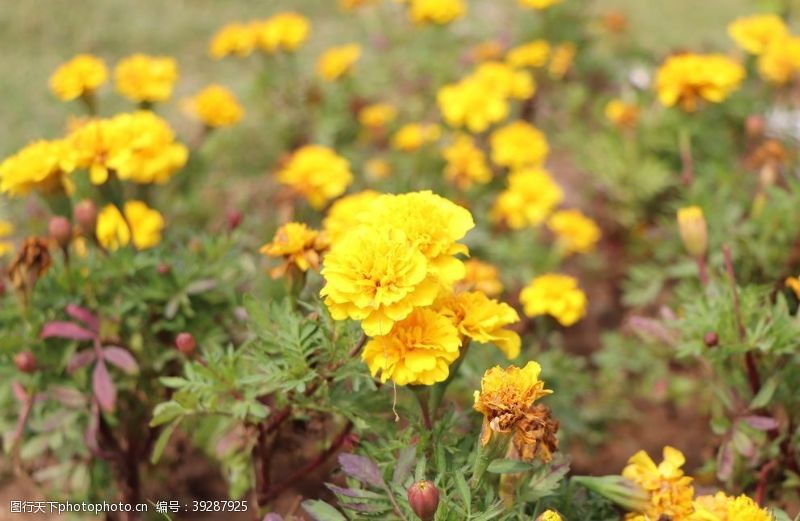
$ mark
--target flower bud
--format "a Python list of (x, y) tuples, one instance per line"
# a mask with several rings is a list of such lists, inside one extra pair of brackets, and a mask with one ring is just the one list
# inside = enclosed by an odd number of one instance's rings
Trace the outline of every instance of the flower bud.
[(72, 226), (69, 220), (62, 216), (55, 216), (50, 219), (48, 226), (49, 235), (53, 238), (60, 247), (65, 248), (69, 245), (72, 237)]
[(702, 209), (697, 206), (690, 206), (678, 210), (677, 217), (680, 235), (685, 247), (689, 254), (695, 257), (702, 257), (706, 254), (708, 240), (707, 225)]
[(554, 510), (548, 509), (538, 516), (535, 521), (563, 521), (562, 516)]
[(237, 211), (230, 211), (227, 215), (227, 224), (230, 231), (236, 230), (240, 226), (243, 219), (242, 213)]
[(438, 508), (439, 500), (439, 491), (433, 483), (424, 479), (413, 484), (408, 490), (408, 500), (412, 509), (419, 519), (423, 521), (432, 521)]
[(18, 353), (13, 357), (13, 361), (15, 365), (18, 370), (24, 373), (31, 373), (35, 372), (37, 368), (37, 364), (36, 359), (33, 353), (29, 351), (23, 351)]
[(74, 209), (74, 218), (81, 231), (85, 234), (90, 235), (94, 235), (97, 219), (97, 208), (93, 201), (86, 199), (77, 204)]
[(171, 267), (168, 263), (164, 262), (158, 264), (157, 269), (157, 273), (160, 275), (164, 276), (168, 275), (171, 271)]
[(187, 356), (193, 354), (196, 348), (196, 343), (195, 339), (191, 333), (183, 332), (178, 334), (175, 340), (175, 344), (178, 350), (183, 354)]
[(706, 346), (710, 348), (717, 346), (719, 342), (719, 338), (717, 333), (713, 331), (708, 331), (704, 336), (703, 341)]

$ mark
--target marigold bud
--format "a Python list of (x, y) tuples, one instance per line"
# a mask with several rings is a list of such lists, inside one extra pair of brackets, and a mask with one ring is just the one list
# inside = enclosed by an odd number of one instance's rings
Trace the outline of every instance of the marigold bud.
[(227, 224), (230, 231), (236, 230), (240, 226), (243, 219), (242, 213), (237, 211), (232, 211), (227, 213)]
[(89, 235), (94, 234), (97, 220), (97, 208), (93, 201), (86, 199), (78, 203), (75, 207), (73, 212), (75, 221), (83, 233)]
[(18, 370), (24, 373), (31, 373), (35, 372), (37, 368), (37, 364), (35, 356), (32, 352), (28, 351), (23, 351), (18, 353), (13, 357), (13, 361), (15, 365)]
[(689, 254), (695, 257), (702, 257), (706, 254), (708, 240), (707, 225), (702, 209), (697, 206), (690, 206), (678, 210), (677, 217), (680, 235), (685, 247)]
[(408, 500), (412, 509), (419, 519), (423, 521), (432, 521), (438, 508), (439, 500), (439, 491), (433, 483), (424, 479), (413, 484), (408, 490)]
[(171, 267), (168, 263), (164, 262), (158, 264), (157, 269), (158, 274), (163, 276), (168, 275), (171, 271)]
[(69, 245), (72, 237), (72, 225), (68, 219), (62, 216), (55, 216), (50, 219), (48, 226), (49, 235), (53, 238), (60, 247), (65, 248)]
[(765, 121), (763, 117), (758, 115), (749, 115), (746, 120), (745, 127), (746, 133), (748, 137), (755, 138), (759, 137), (763, 134), (765, 126)]
[(703, 341), (706, 346), (710, 348), (717, 346), (719, 342), (719, 338), (717, 333), (713, 331), (708, 331), (704, 336)]
[(175, 340), (175, 344), (178, 350), (183, 354), (188, 356), (194, 353), (196, 346), (196, 341), (192, 334), (187, 332), (182, 333), (178, 334)]

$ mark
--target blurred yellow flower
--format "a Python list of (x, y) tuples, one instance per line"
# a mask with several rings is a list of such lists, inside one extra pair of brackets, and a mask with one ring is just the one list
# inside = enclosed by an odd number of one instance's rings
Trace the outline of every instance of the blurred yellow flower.
[(583, 291), (579, 288), (577, 280), (570, 276), (560, 274), (548, 273), (535, 278), (520, 292), (520, 301), (523, 305), (525, 314), (531, 317), (543, 315), (549, 315), (556, 319), (562, 326), (571, 326), (586, 314), (587, 298)]
[(467, 135), (461, 134), (456, 137), (453, 143), (443, 150), (443, 156), (446, 162), (444, 173), (446, 179), (462, 190), (468, 189), (473, 183), (482, 184), (488, 183), (492, 177), (492, 172), (487, 162), (485, 153), (478, 147), (473, 138)]
[(491, 155), (492, 160), (495, 164), (513, 169), (528, 167), (537, 167), (543, 164), (549, 152), (549, 146), (545, 135), (531, 124), (523, 121), (517, 121), (495, 130), (490, 137)]
[(360, 320), (364, 331), (368, 336), (387, 335), (397, 322), (409, 316), (415, 308), (428, 306), (433, 303), (439, 290), (438, 280), (428, 270), (428, 260), (400, 230), (360, 227), (353, 230), (334, 243), (326, 256), (321, 272), (326, 282), (320, 293), (333, 318), (337, 320), (353, 319)]
[(649, 494), (650, 502), (645, 512), (640, 512), (647, 519), (659, 519), (665, 516), (671, 519), (688, 519), (693, 511), (692, 503), (694, 492), (691, 477), (685, 476), (681, 468), (685, 462), (683, 454), (673, 447), (667, 446), (663, 448), (663, 461), (657, 466), (645, 451), (639, 451), (630, 458), (627, 465), (622, 472), (622, 476), (632, 481), (645, 490)]
[(532, 75), (527, 71), (515, 69), (510, 65), (500, 61), (487, 61), (478, 65), (471, 76), (487, 91), (496, 91), (502, 96), (517, 99), (526, 99), (532, 97), (535, 92), (536, 87)]
[(563, 521), (562, 516), (555, 511), (548, 509), (538, 516), (535, 521)]
[(157, 57), (140, 54), (135, 54), (120, 61), (115, 68), (115, 81), (118, 92), (129, 99), (139, 102), (161, 102), (170, 98), (175, 83), (178, 77), (177, 65), (174, 59), (170, 57)]
[(416, 309), (404, 319), (396, 323), (389, 334), (377, 336), (367, 343), (361, 357), (368, 365), (373, 376), (380, 374), (381, 381), (391, 380), (398, 385), (431, 385), (446, 380), (449, 375), (449, 366), (459, 357), (461, 341), (457, 330), (448, 319), (429, 309)]
[(789, 30), (782, 18), (773, 14), (760, 14), (739, 18), (729, 24), (727, 30), (729, 35), (737, 44), (741, 48), (751, 54), (761, 55), (773, 42), (784, 39), (789, 36)]
[(392, 174), (392, 167), (390, 163), (383, 159), (379, 158), (371, 158), (365, 162), (364, 171), (368, 177), (375, 180), (379, 180), (387, 178)]
[(363, 107), (358, 113), (358, 119), (361, 125), (368, 128), (384, 128), (394, 121), (397, 115), (397, 109), (394, 105), (387, 103), (376, 103)]
[(258, 40), (258, 34), (256, 29), (256, 25), (233, 22), (220, 28), (212, 38), (209, 49), (209, 53), (213, 58), (218, 59), (231, 55), (240, 57), (249, 56), (255, 48)]
[(380, 0), (339, 0), (339, 4), (341, 8), (347, 11), (355, 10), (359, 8), (376, 4), (380, 2)]
[(566, 254), (579, 253), (587, 253), (593, 250), (601, 235), (600, 229), (594, 221), (586, 216), (580, 210), (562, 210), (552, 214), (547, 223), (548, 228), (555, 234), (559, 249)]
[(540, 10), (546, 9), (554, 5), (561, 3), (564, 0), (518, 0), (519, 5), (526, 8), (530, 8)]
[(464, 127), (475, 133), (483, 132), (493, 124), (505, 120), (508, 116), (510, 108), (507, 97), (501, 92), (488, 90), (486, 86), (474, 77), (470, 76), (456, 83), (445, 85), (441, 87), (437, 95), (437, 100), (439, 108), (445, 121), (450, 125), (457, 128)]
[(108, 78), (108, 73), (105, 63), (98, 57), (87, 54), (80, 54), (57, 68), (50, 78), (49, 84), (52, 92), (61, 100), (68, 101), (83, 96), (92, 94), (95, 90), (106, 82)]
[(1, 258), (14, 252), (14, 244), (6, 239), (14, 233), (14, 227), (12, 223), (6, 220), (0, 219), (0, 258)]
[(310, 21), (305, 17), (295, 12), (283, 12), (276, 14), (264, 21), (255, 23), (258, 43), (263, 51), (269, 54), (274, 54), (280, 51), (293, 52), (298, 48), (308, 39), (311, 29)]
[(550, 62), (548, 69), (548, 73), (552, 78), (561, 79), (568, 73), (574, 61), (577, 51), (576, 45), (571, 42), (566, 42), (557, 46), (552, 50)]
[(688, 207), (680, 208), (677, 213), (677, 219), (680, 235), (685, 247), (690, 254), (695, 257), (700, 257), (705, 255), (708, 245), (708, 237), (707, 224), (702, 209), (697, 206), (690, 206)]
[(616, 126), (627, 128), (635, 128), (638, 122), (640, 111), (639, 107), (635, 104), (626, 102), (620, 99), (613, 99), (606, 104), (604, 111), (605, 117)]
[(503, 290), (503, 285), (499, 278), (499, 271), (495, 266), (479, 260), (472, 258), (464, 262), (465, 268), (465, 275), (463, 279), (457, 282), (455, 286), (455, 291), (470, 291), (475, 290), (480, 291), (489, 296), (496, 296), (501, 294)]
[(467, 247), (458, 243), (475, 225), (472, 216), (468, 210), (430, 191), (422, 191), (395, 195), (384, 194), (374, 200), (368, 212), (361, 214), (365, 225), (384, 227), (402, 231), (406, 239), (429, 260), (428, 271), (436, 275), (444, 285), (449, 285), (464, 277), (465, 270), (462, 262), (453, 255), (469, 253)]
[(316, 145), (307, 145), (295, 151), (289, 160), (277, 173), (277, 178), (279, 182), (290, 187), (296, 192), (304, 197), (313, 208), (322, 209), (328, 201), (342, 194), (352, 182), (353, 178), (348, 161), (333, 150), (327, 147)]
[(272, 241), (261, 248), (259, 252), (265, 256), (283, 258), (282, 264), (270, 270), (270, 276), (274, 279), (282, 277), (290, 268), (295, 267), (304, 273), (310, 269), (318, 270), (321, 259), (321, 254), (327, 247), (326, 241), (318, 231), (309, 228), (305, 223), (290, 222), (281, 226), (276, 232)]
[(451, 320), (462, 336), (480, 343), (491, 343), (498, 347), (509, 360), (519, 357), (521, 346), (521, 339), (517, 333), (506, 328), (510, 325), (519, 322), (519, 314), (509, 305), (490, 298), (485, 294), (479, 291), (472, 291), (449, 295), (439, 298), (435, 304), (435, 309), (442, 315)]
[(361, 214), (369, 210), (371, 203), (381, 194), (372, 190), (367, 190), (357, 193), (345, 196), (335, 201), (330, 207), (322, 223), (325, 232), (331, 242), (336, 242), (342, 238), (346, 233), (352, 230), (360, 224), (363, 220)]
[(5, 159), (0, 165), (0, 192), (13, 197), (26, 195), (35, 190), (45, 194), (58, 194), (71, 193), (73, 186), (67, 175), (75, 169), (74, 155), (69, 145), (63, 140), (38, 140), (27, 145), (13, 155)]
[(793, 37), (789, 38), (782, 38), (775, 41), (759, 56), (757, 65), (760, 76), (768, 82), (778, 85), (784, 85), (794, 78), (800, 69), (800, 37)]
[(161, 234), (165, 225), (162, 215), (157, 211), (148, 207), (143, 201), (130, 201), (125, 203), (123, 208), (124, 216), (115, 205), (108, 205), (100, 211), (97, 221), (96, 234), (99, 243), (105, 248), (111, 251), (115, 251), (120, 248), (126, 246), (132, 242), (137, 249), (142, 250), (150, 248), (158, 244), (161, 240)]
[(401, 151), (412, 152), (418, 150), (425, 145), (437, 142), (441, 136), (441, 129), (437, 124), (415, 123), (409, 123), (401, 127), (392, 137), (392, 147)]
[(463, 17), (467, 11), (467, 3), (463, 0), (408, 0), (409, 16), (412, 22), (418, 25), (430, 24), (445, 25)]
[(504, 46), (499, 40), (489, 40), (487, 41), (481, 42), (473, 46), (470, 50), (469, 54), (471, 60), (478, 63), (490, 60), (497, 60), (501, 58), (504, 52)]
[(484, 415), (481, 444), (486, 446), (495, 434), (510, 434), (516, 430), (524, 420), (536, 400), (553, 392), (544, 388), (544, 382), (539, 379), (541, 368), (538, 363), (530, 361), (522, 368), (511, 366), (504, 369), (498, 366), (493, 367), (486, 371), (481, 381), (481, 390), (474, 393), (474, 409)]
[(116, 119), (112, 120), (104, 119), (95, 119), (76, 126), (68, 136), (67, 139), (75, 155), (76, 168), (88, 169), (91, 184), (98, 185), (105, 183), (109, 176), (109, 161), (116, 155), (118, 150), (124, 149), (127, 144), (127, 133), (123, 132), (119, 125), (115, 124)]
[(691, 112), (697, 109), (699, 99), (714, 103), (722, 102), (733, 91), (738, 88), (745, 76), (745, 69), (736, 62), (723, 55), (717, 54), (682, 54), (669, 57), (659, 68), (656, 78), (656, 88), (659, 100), (665, 106), (680, 105), (683, 110)]
[(522, 67), (539, 68), (546, 65), (550, 56), (551, 47), (548, 41), (539, 39), (513, 48), (506, 54), (506, 62), (513, 67), (522, 68)]
[(338, 80), (350, 72), (360, 57), (362, 52), (361, 47), (357, 44), (349, 44), (340, 46), (333, 47), (324, 52), (319, 58), (316, 65), (316, 73), (324, 80), (330, 82)]
[(233, 126), (242, 119), (244, 112), (237, 99), (230, 90), (220, 85), (214, 84), (208, 86), (186, 101), (186, 108), (190, 113), (209, 127), (215, 128)]
[(188, 159), (188, 149), (182, 144), (176, 142), (174, 132), (166, 121), (151, 111), (136, 111), (138, 112), (118, 114), (111, 121), (123, 135), (124, 146), (116, 151), (108, 160), (108, 167), (113, 170), (121, 180), (144, 184), (164, 184), (179, 170), (185, 165)]
[(491, 217), (494, 222), (502, 222), (513, 229), (519, 229), (529, 226), (536, 226), (544, 222), (563, 199), (563, 191), (548, 172), (542, 169), (530, 168), (514, 172), (508, 177), (509, 184), (507, 188), (497, 196), (491, 212)]
[(761, 509), (755, 501), (743, 494), (737, 497), (729, 496), (722, 492), (718, 492), (714, 495), (699, 496), (693, 501), (694, 512), (688, 517), (688, 521), (774, 521), (774, 516), (765, 509)]
[(800, 277), (790, 277), (792, 276), (786, 278), (784, 282), (786, 286), (791, 289), (794, 293), (796, 297), (800, 299)]

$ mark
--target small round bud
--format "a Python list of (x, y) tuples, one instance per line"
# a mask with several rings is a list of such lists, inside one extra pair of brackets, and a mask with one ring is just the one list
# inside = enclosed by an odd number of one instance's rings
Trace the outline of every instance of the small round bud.
[(69, 220), (62, 216), (55, 216), (50, 219), (48, 226), (48, 230), (49, 234), (62, 248), (66, 248), (70, 243), (72, 236), (72, 226)]
[(747, 117), (745, 124), (745, 130), (748, 137), (755, 138), (759, 137), (763, 134), (765, 126), (765, 121), (763, 117), (758, 115), (751, 115)]
[(95, 203), (89, 199), (85, 199), (77, 204), (74, 209), (74, 219), (81, 231), (85, 234), (90, 235), (94, 234), (97, 220), (97, 209)]
[(187, 332), (183, 332), (178, 334), (175, 340), (175, 344), (178, 350), (183, 354), (188, 356), (194, 353), (196, 346), (196, 341), (192, 334)]
[(705, 256), (708, 245), (708, 239), (707, 224), (702, 209), (696, 205), (679, 209), (677, 213), (677, 218), (680, 235), (686, 249), (693, 257), (701, 257)]
[(18, 370), (24, 373), (31, 373), (35, 372), (37, 368), (37, 364), (36, 359), (33, 353), (29, 351), (23, 351), (18, 353), (13, 357), (13, 361), (15, 365)]
[(164, 262), (158, 264), (157, 269), (158, 274), (163, 276), (168, 275), (171, 271), (171, 267), (168, 263)]
[(704, 336), (703, 341), (706, 346), (710, 348), (717, 346), (719, 342), (719, 338), (717, 333), (713, 331), (708, 331)]
[(408, 500), (412, 509), (419, 519), (423, 521), (432, 521), (438, 508), (439, 500), (439, 491), (433, 483), (424, 479), (413, 484), (408, 490)]
[(230, 231), (236, 230), (240, 226), (243, 219), (243, 214), (238, 211), (231, 211), (227, 213), (227, 224)]

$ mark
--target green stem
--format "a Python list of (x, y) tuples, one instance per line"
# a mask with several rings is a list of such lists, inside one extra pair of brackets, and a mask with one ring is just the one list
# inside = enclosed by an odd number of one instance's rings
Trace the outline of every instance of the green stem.
[(455, 378), (469, 350), (470, 344), (470, 339), (466, 339), (461, 348), (461, 352), (459, 358), (451, 365), (448, 379), (433, 386), (430, 394), (429, 409), (435, 418), (442, 402), (446, 390), (450, 384)]

